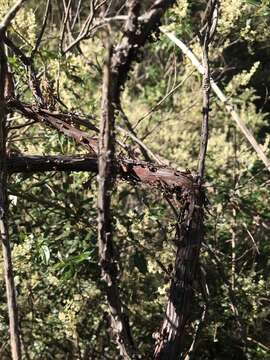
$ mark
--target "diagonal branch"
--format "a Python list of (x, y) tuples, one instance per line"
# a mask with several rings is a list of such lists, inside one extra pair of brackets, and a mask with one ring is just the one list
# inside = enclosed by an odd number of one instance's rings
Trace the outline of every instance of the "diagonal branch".
[(115, 103), (119, 103), (120, 93), (122, 91), (132, 64), (137, 59), (139, 50), (146, 44), (150, 37), (158, 28), (162, 17), (171, 5), (172, 6), (177, 0), (155, 0), (146, 13), (140, 17), (140, 22), (138, 17), (139, 15), (140, 6), (139, 5), (140, 1), (130, 1), (128, 16), (124, 28), (124, 34), (121, 41), (115, 49), (112, 60), (112, 70), (117, 86), (117, 91), (115, 95)]
[[(260, 145), (256, 140), (252, 133), (247, 127), (232, 104), (227, 97), (222, 91), (212, 78), (210, 76), (210, 84), (212, 89), (216, 95), (221, 101), (223, 103), (226, 110), (230, 115), (246, 138), (256, 152), (260, 160), (265, 164), (266, 168), (270, 171), (270, 161), (267, 157)], [(177, 45), (190, 60), (200, 73), (202, 74), (204, 73), (204, 69), (202, 65), (192, 51), (179, 39), (172, 33), (160, 28), (161, 32), (162, 32), (172, 41)]]
[[(94, 137), (92, 137), (87, 133), (76, 128), (72, 124), (73, 120), (79, 122), (83, 125), (84, 121), (79, 118), (75, 115), (56, 113), (50, 111), (46, 109), (43, 109), (23, 103), (17, 100), (12, 100), (7, 103), (7, 108), (11, 110), (15, 110), (23, 115), (27, 118), (37, 121), (52, 128), (57, 129), (61, 133), (70, 138), (74, 139), (76, 143), (84, 147), (90, 152), (97, 153), (97, 139)], [(96, 131), (96, 127), (88, 123), (88, 127), (92, 127), (93, 130)]]
[(26, 0), (19, 0), (14, 5), (5, 16), (1, 22), (0, 25), (0, 32), (4, 32), (10, 24), (12, 20), (13, 20), (17, 13), (19, 11)]
[(49, 13), (51, 10), (51, 0), (47, 0), (46, 8), (45, 10), (45, 14), (43, 20), (42, 26), (38, 37), (34, 47), (31, 52), (31, 54), (30, 58), (33, 59), (39, 47), (42, 40), (47, 23)]

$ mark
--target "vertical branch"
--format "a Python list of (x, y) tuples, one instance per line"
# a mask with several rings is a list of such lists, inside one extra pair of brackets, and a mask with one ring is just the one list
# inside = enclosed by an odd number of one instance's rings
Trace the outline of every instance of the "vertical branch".
[(177, 234), (176, 243), (177, 248), (176, 253), (176, 258), (170, 287), (165, 316), (160, 329), (154, 336), (156, 340), (154, 356), (154, 360), (178, 360), (183, 352), (183, 344), (185, 327), (190, 315), (191, 304), (194, 291), (194, 281), (198, 268), (198, 262), (203, 233), (203, 195), (200, 188), (196, 189), (190, 189), (188, 194), (186, 193), (181, 200), (184, 203), (182, 207), (181, 216), (178, 225), (180, 229), (180, 235)]
[(113, 332), (122, 357), (126, 360), (137, 359), (135, 348), (131, 337), (127, 319), (124, 313), (120, 298), (119, 290), (117, 285), (118, 267), (114, 252), (112, 233), (112, 225), (110, 208), (111, 204), (111, 194), (115, 182), (116, 172), (114, 168), (115, 140), (114, 128), (115, 126), (115, 106), (113, 102), (115, 89), (111, 73), (111, 59), (112, 49), (109, 49), (108, 59), (104, 69), (104, 73), (102, 95), (102, 115), (100, 127), (99, 144), (99, 180), (98, 203), (98, 225), (99, 261), (102, 273), (102, 278), (106, 285), (105, 290), (110, 313), (111, 327)]
[[(176, 239), (176, 245), (177, 247), (175, 264), (173, 272), (165, 316), (160, 329), (156, 335), (156, 343), (154, 355), (154, 360), (178, 360), (184, 351), (184, 345), (183, 343), (186, 324), (189, 318), (194, 289), (194, 280), (197, 275), (198, 270), (199, 256), (201, 245), (203, 239), (204, 195), (201, 184), (204, 176), (205, 166), (205, 158), (207, 149), (208, 137), (208, 128), (210, 96), (210, 73), (208, 53), (209, 51), (209, 46), (215, 30), (217, 21), (217, 0), (209, 0), (207, 6), (205, 18), (202, 29), (201, 42), (203, 50), (203, 65), (204, 69), (203, 88), (203, 114), (200, 149), (198, 165), (199, 186), (195, 189), (191, 189), (188, 194), (183, 194), (181, 200), (183, 203), (181, 217), (178, 224), (180, 232)], [(191, 348), (194, 346), (197, 336), (195, 332), (193, 344)]]
[(201, 138), (199, 158), (198, 165), (198, 174), (201, 182), (204, 176), (205, 164), (205, 160), (207, 149), (209, 128), (208, 124), (209, 120), (210, 102), (210, 91), (211, 87), (210, 82), (209, 50), (209, 46), (216, 28), (217, 22), (217, 0), (209, 0), (206, 8), (205, 15), (201, 32), (204, 35), (201, 35), (201, 43), (203, 54), (203, 58), (202, 60), (204, 72), (203, 75), (203, 115), (201, 133)]
[(16, 292), (13, 274), (11, 250), (9, 239), (8, 226), (8, 220), (7, 213), (8, 209), (7, 188), (7, 171), (6, 162), (7, 158), (6, 147), (7, 134), (5, 101), (11, 97), (12, 97), (14, 90), (13, 88), (11, 75), (8, 70), (8, 67), (4, 44), (5, 32), (11, 22), (26, 0), (18, 0), (5, 16), (0, 24), (0, 235), (1, 239), (4, 264), (4, 269), (6, 289), (9, 320), (10, 344), (11, 346), (12, 360), (21, 360), (22, 356), (21, 351), (21, 346), (19, 333), (18, 314), (16, 296)]
[(236, 211), (234, 207), (232, 211), (233, 213), (233, 222), (231, 226), (231, 268), (231, 283), (232, 289), (234, 292), (235, 288), (235, 284), (236, 268)]
[(10, 339), (11, 346), (12, 360), (21, 360), (21, 349), (19, 333), (18, 316), (16, 298), (16, 293), (13, 274), (12, 264), (11, 249), (9, 239), (7, 213), (8, 209), (7, 188), (6, 148), (7, 131), (6, 124), (6, 113), (4, 105), (6, 98), (10, 96), (10, 79), (4, 45), (1, 35), (0, 42), (0, 63), (1, 67), (0, 72), (0, 232), (4, 264), (4, 269), (6, 289), (8, 307)]

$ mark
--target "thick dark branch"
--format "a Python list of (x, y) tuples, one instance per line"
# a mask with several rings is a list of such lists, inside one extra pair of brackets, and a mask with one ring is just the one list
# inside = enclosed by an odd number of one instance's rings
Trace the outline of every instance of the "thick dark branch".
[(130, 1), (128, 18), (125, 26), (123, 38), (115, 49), (112, 61), (112, 69), (116, 84), (117, 91), (115, 95), (115, 103), (119, 102), (120, 93), (124, 86), (133, 61), (138, 57), (138, 53), (143, 46), (145, 45), (149, 38), (159, 27), (161, 18), (165, 13), (169, 7), (173, 5), (176, 1), (174, 0), (156, 0), (147, 12), (143, 15), (139, 24), (138, 23), (139, 11), (140, 7), (139, 5), (140, 1)]
[(175, 360), (180, 359), (183, 352), (183, 343), (185, 326), (189, 318), (194, 289), (194, 280), (196, 276), (198, 268), (199, 253), (203, 236), (203, 193), (198, 188), (197, 190), (188, 192), (181, 198), (182, 208), (182, 214), (179, 222), (180, 232), (180, 236), (176, 240), (177, 247), (175, 264), (167, 304), (165, 316), (160, 329), (155, 335), (156, 340), (156, 344), (154, 356), (154, 360)]
[(49, 110), (40, 108), (27, 104), (22, 103), (16, 100), (12, 100), (7, 103), (7, 108), (11, 110), (19, 112), (27, 118), (30, 119), (35, 120), (41, 123), (57, 130), (68, 137), (74, 139), (76, 143), (84, 147), (90, 152), (97, 153), (97, 139), (91, 136), (87, 133), (78, 129), (71, 124), (75, 121), (77, 124), (86, 126), (96, 132), (97, 128), (85, 120), (78, 117), (76, 115), (53, 112)]
[[(164, 185), (172, 189), (186, 189), (190, 190), (197, 187), (196, 184), (196, 179), (189, 173), (181, 172), (165, 166), (155, 166), (151, 163), (139, 161), (135, 161), (131, 159), (116, 159), (114, 168), (115, 174), (119, 176), (121, 179), (129, 181), (135, 184), (140, 183), (152, 186), (158, 188), (164, 188)], [(28, 155), (16, 155), (10, 154), (7, 160), (7, 169), (9, 173), (29, 173), (53, 171), (76, 171), (74, 172), (84, 171), (97, 173), (98, 169), (98, 165), (97, 156), (88, 156), (76, 155), (68, 156), (58, 155), (50, 156)]]
[(97, 157), (68, 156), (46, 156), (30, 155), (26, 156), (10, 155), (7, 160), (7, 171), (10, 173), (31, 173), (53, 171), (72, 171), (77, 172), (84, 171), (97, 173), (98, 170)]

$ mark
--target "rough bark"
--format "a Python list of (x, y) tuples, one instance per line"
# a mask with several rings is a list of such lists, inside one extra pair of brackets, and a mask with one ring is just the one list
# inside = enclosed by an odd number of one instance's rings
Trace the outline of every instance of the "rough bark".
[(9, 111), (16, 111), (28, 118), (36, 121), (51, 128), (55, 129), (66, 136), (73, 139), (76, 143), (82, 146), (92, 153), (97, 153), (97, 139), (86, 132), (80, 130), (73, 126), (74, 122), (80, 125), (85, 125), (89, 128), (96, 132), (97, 131), (96, 127), (89, 122), (83, 120), (73, 114), (67, 114), (55, 112), (42, 108), (38, 108), (35, 106), (23, 103), (17, 100), (12, 99), (5, 105)]
[(165, 316), (159, 331), (155, 334), (156, 342), (154, 356), (154, 360), (173, 360), (180, 359), (182, 349), (182, 344), (184, 333), (184, 329), (190, 314), (190, 308), (193, 295), (194, 281), (197, 272), (199, 253), (203, 235), (203, 194), (198, 188), (193, 191), (184, 192), (182, 196), (183, 208), (181, 214), (181, 219), (179, 223), (180, 229), (180, 235), (176, 242), (177, 247), (175, 264), (171, 282)]
[(99, 262), (102, 274), (102, 278), (106, 284), (105, 289), (110, 316), (110, 324), (121, 355), (126, 360), (138, 359), (133, 341), (131, 337), (129, 326), (121, 303), (119, 290), (117, 282), (118, 272), (118, 265), (115, 257), (112, 232), (111, 205), (111, 195), (114, 185), (116, 176), (116, 172), (114, 168), (115, 144), (115, 137), (114, 133), (115, 123), (114, 105), (112, 101), (115, 90), (111, 75), (111, 50), (109, 49), (108, 58), (104, 68), (104, 74), (102, 96), (102, 115), (100, 127), (99, 142), (99, 170), (98, 207), (98, 233), (99, 255)]
[[(172, 168), (164, 166), (156, 166), (151, 163), (129, 159), (117, 159), (116, 157), (114, 164), (114, 171), (121, 179), (126, 180), (135, 184), (140, 183), (153, 186), (151, 187), (161, 188), (165, 187), (179, 192), (183, 189), (189, 189), (198, 188), (195, 178), (188, 172), (181, 172)], [(97, 156), (81, 155), (64, 156), (62, 155), (44, 156), (34, 155), (18, 155), (10, 154), (7, 159), (7, 171), (10, 173), (31, 173), (51, 171), (76, 171), (74, 172), (84, 171), (96, 173), (98, 172), (98, 163)]]
[(151, 37), (158, 29), (162, 17), (168, 9), (170, 7), (177, 1), (175, 0), (155, 0), (151, 5), (148, 10), (141, 18), (139, 24), (138, 21), (140, 6), (140, 1), (136, 0), (130, 0), (128, 7), (128, 18), (125, 25), (122, 39), (118, 45), (115, 48), (112, 59), (112, 72), (116, 86), (115, 99), (116, 104), (120, 102), (120, 94), (123, 89), (130, 71), (132, 63), (139, 58), (139, 52)]

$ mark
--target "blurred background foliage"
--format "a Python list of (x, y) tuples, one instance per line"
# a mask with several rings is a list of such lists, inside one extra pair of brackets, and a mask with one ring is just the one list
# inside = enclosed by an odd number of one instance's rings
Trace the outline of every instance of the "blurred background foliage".
[[(118, 359), (118, 352), (111, 340), (98, 262), (96, 230), (96, 179), (86, 173), (49, 173), (51, 174), (13, 175), (10, 179), (10, 226), (24, 355), (24, 359)], [(198, 340), (195, 359), (270, 359), (270, 235), (269, 174), (217, 99), (212, 95), (211, 103), (210, 138), (206, 164), (206, 188), (210, 206), (205, 221), (205, 239), (202, 247), (201, 264), (209, 290), (207, 301), (207, 316)], [(128, 305), (131, 324), (137, 344), (144, 359), (150, 359), (154, 341), (152, 335), (157, 329), (162, 319), (174, 256), (174, 217), (158, 190), (119, 181), (113, 195), (114, 236), (121, 270), (121, 292), (124, 304)], [(134, 65), (122, 97), (124, 110), (138, 135), (152, 151), (162, 157), (171, 166), (196, 171), (201, 121), (201, 78), (181, 52), (163, 35), (159, 34), (142, 52), (139, 61)], [(226, 92), (248, 126), (269, 155), (270, 103), (269, 99), (270, 81), (269, 63), (270, 53), (270, 1), (221, 0), (219, 24), (210, 55), (213, 77)], [(42, 45), (36, 56), (34, 65), (44, 86), (49, 82), (55, 94), (62, 101), (55, 104), (56, 111), (71, 111), (89, 116), (93, 124), (98, 125), (100, 114), (101, 85), (105, 33), (103, 27), (62, 58), (59, 54), (59, 37), (61, 21), (61, 2), (54, 1)], [(79, 152), (72, 142), (52, 130), (37, 125), (9, 132), (9, 150), (32, 154), (70, 154)], [(192, 48), (200, 58), (197, 33), (205, 6), (205, 1), (181, 0), (164, 17), (164, 24)], [(9, 35), (29, 55), (42, 25), (45, 2), (29, 1), (13, 22)], [(1, 359), (11, 359), (8, 344), (8, 322), (3, 275), (0, 269), (0, 339)], [(10, 51), (9, 63), (16, 80), (17, 93), (22, 101), (33, 102), (24, 69)], [(188, 350), (206, 300), (197, 288), (185, 345)], [(121, 22), (111, 24), (112, 41), (121, 37)], [(147, 114), (172, 89), (182, 81), (181, 86), (148, 115)], [(13, 127), (26, 121), (20, 116), (14, 113), (9, 120)], [(1, 17), (13, 1), (0, 0)], [(132, 154), (135, 145), (128, 139), (118, 134)], [(115, 8), (120, 9), (123, 3), (115, 0)], [(124, 126), (124, 120), (119, 116), (117, 123)], [(83, 0), (86, 15), (88, 5)]]

